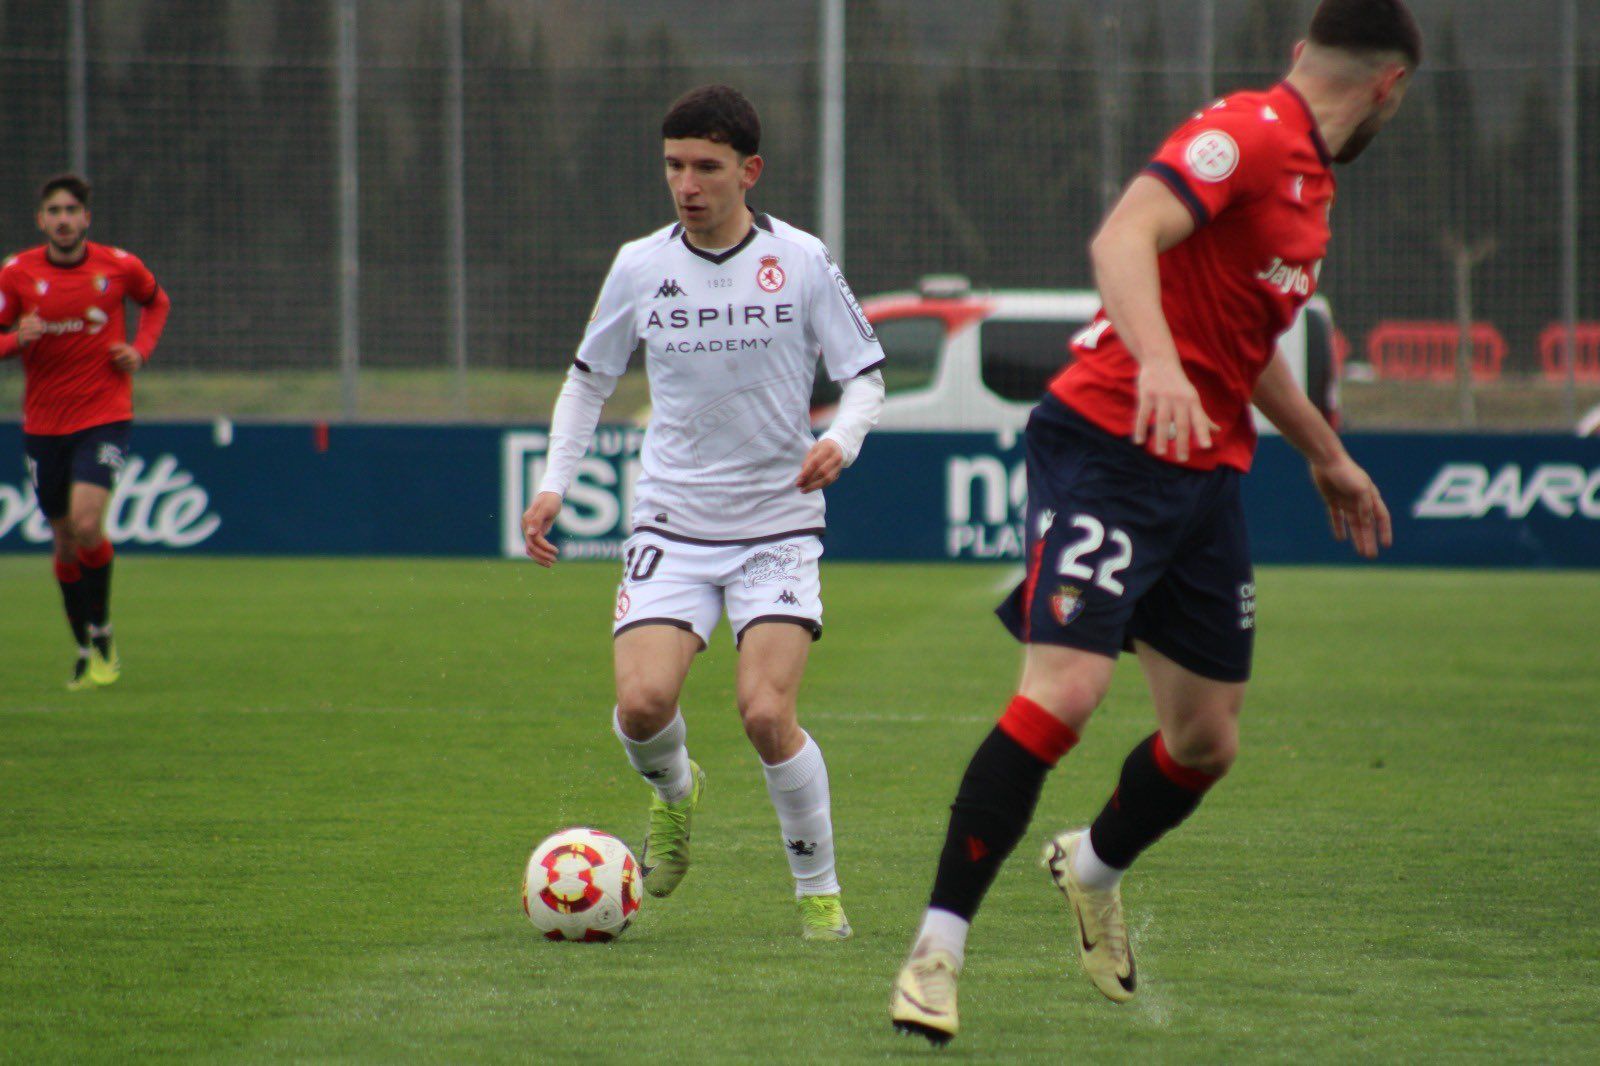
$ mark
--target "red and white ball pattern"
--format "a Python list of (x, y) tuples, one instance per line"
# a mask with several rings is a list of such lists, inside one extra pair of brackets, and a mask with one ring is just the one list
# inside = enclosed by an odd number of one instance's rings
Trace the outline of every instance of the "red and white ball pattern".
[(626, 929), (639, 909), (642, 896), (642, 879), (636, 858), (622, 841), (606, 833), (585, 826), (560, 830), (536, 846), (527, 864), (522, 891), (523, 908), (533, 925), (549, 939), (592, 942), (612, 940)]

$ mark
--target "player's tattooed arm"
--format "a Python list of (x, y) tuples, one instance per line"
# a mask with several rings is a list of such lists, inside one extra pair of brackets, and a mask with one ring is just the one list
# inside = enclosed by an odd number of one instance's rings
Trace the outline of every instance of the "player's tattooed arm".
[(1392, 545), (1392, 527), (1390, 515), (1375, 483), (1348, 453), (1335, 432), (1295, 380), (1283, 354), (1279, 350), (1258, 381), (1252, 402), (1309, 462), (1311, 478), (1327, 508), (1334, 539), (1351, 541), (1360, 556), (1371, 558)]

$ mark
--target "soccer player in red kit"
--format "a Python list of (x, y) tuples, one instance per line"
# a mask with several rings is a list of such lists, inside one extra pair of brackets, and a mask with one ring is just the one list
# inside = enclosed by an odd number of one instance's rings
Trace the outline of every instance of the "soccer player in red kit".
[[(171, 303), (143, 262), (124, 250), (88, 241), (90, 185), (78, 175), (64, 174), (48, 180), (41, 189), (37, 223), (47, 243), (9, 258), (0, 269), (0, 330), (0, 359), (20, 354), (24, 371), (24, 431), (27, 468), (41, 509), (54, 533), (54, 567), (78, 653), (69, 689), (79, 690), (116, 681), (121, 671), (109, 616), (113, 546), (104, 534), (104, 518), (114, 480), (124, 463), (132, 417), (132, 375), (145, 365), (164, 328)], [(142, 306), (138, 332), (131, 344), (127, 341), (123, 303), (130, 298)]]
[(894, 1027), (944, 1044), (958, 1029), (956, 986), (969, 925), (1001, 864), (1024, 835), (1048, 771), (1071, 749), (1110, 685), (1115, 658), (1124, 647), (1136, 652), (1150, 688), (1159, 728), (1128, 755), (1115, 789), (1091, 827), (1060, 833), (1044, 846), (1044, 865), (1067, 901), (1073, 941), (1093, 985), (1116, 1003), (1132, 998), (1138, 981), (1117, 882), (1141, 852), (1185, 819), (1234, 761), (1255, 623), (1255, 587), (1238, 487), (1253, 455), (1252, 401), (1305, 456), (1337, 536), (1370, 558), (1390, 541), (1390, 522), (1378, 490), (1296, 384), (1276, 341), (1313, 293), (1327, 245), (1335, 182), (1331, 166), (1353, 160), (1397, 110), (1421, 54), (1420, 33), (1401, 0), (1322, 0), (1285, 80), (1267, 91), (1236, 93), (1198, 113), (1171, 136), (1106, 219), (1090, 248), (1104, 311), (1074, 341), (1074, 357), (1031, 416), (1025, 437), (1030, 501), (1026, 578), (997, 613), (1026, 649), (1020, 688), (970, 762), (955, 800), (928, 910), (892, 997)]

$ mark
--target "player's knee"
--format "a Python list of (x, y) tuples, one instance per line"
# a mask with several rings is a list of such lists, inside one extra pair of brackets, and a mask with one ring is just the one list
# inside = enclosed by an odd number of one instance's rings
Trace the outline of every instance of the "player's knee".
[(1222, 777), (1231, 769), (1239, 750), (1238, 730), (1232, 721), (1215, 728), (1191, 732), (1170, 743), (1170, 754), (1181, 765), (1216, 778)]
[(96, 513), (73, 513), (70, 522), (70, 533), (77, 546), (87, 549), (95, 548), (103, 538), (101, 528), (100, 515)]
[(1106, 695), (1106, 686), (1093, 679), (1067, 674), (1041, 679), (1026, 679), (1020, 694), (1037, 703), (1055, 717), (1075, 730), (1081, 729)]
[(648, 739), (670, 724), (677, 710), (677, 696), (663, 688), (646, 685), (634, 685), (621, 688), (618, 693), (617, 716), (623, 732), (633, 739)]
[(797, 728), (795, 710), (792, 702), (776, 693), (767, 692), (740, 699), (739, 706), (743, 727), (748, 738), (758, 751), (766, 752), (783, 746), (783, 742), (793, 730)]

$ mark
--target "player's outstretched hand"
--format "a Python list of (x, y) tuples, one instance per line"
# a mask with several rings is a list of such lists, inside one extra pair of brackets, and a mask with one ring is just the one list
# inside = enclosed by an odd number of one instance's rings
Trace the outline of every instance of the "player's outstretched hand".
[(804, 494), (822, 489), (836, 481), (844, 470), (844, 458), (840, 446), (834, 441), (825, 439), (817, 441), (808, 452), (796, 481), (797, 485)]
[(1189, 460), (1191, 439), (1204, 449), (1212, 448), (1212, 433), (1220, 428), (1206, 414), (1197, 391), (1184, 374), (1180, 363), (1172, 359), (1142, 363), (1138, 379), (1138, 407), (1134, 423), (1133, 442), (1143, 446), (1150, 437), (1150, 448), (1156, 456), (1165, 456), (1169, 442), (1174, 448), (1174, 457), (1179, 463)]
[(553, 567), (559, 553), (558, 548), (546, 537), (561, 509), (563, 501), (561, 496), (553, 492), (540, 492), (522, 517), (522, 530), (524, 534), (526, 554), (538, 564), (547, 568)]
[(1346, 454), (1333, 462), (1311, 465), (1311, 478), (1326, 503), (1334, 538), (1341, 541), (1351, 540), (1358, 553), (1365, 558), (1376, 558), (1381, 548), (1389, 548), (1393, 542), (1391, 518), (1377, 487), (1368, 474)]
[(29, 311), (18, 320), (16, 331), (19, 347), (26, 347), (44, 335), (44, 322), (37, 312)]
[(130, 374), (142, 368), (144, 364), (143, 358), (133, 346), (125, 342), (111, 344), (110, 350), (114, 366), (121, 372)]

